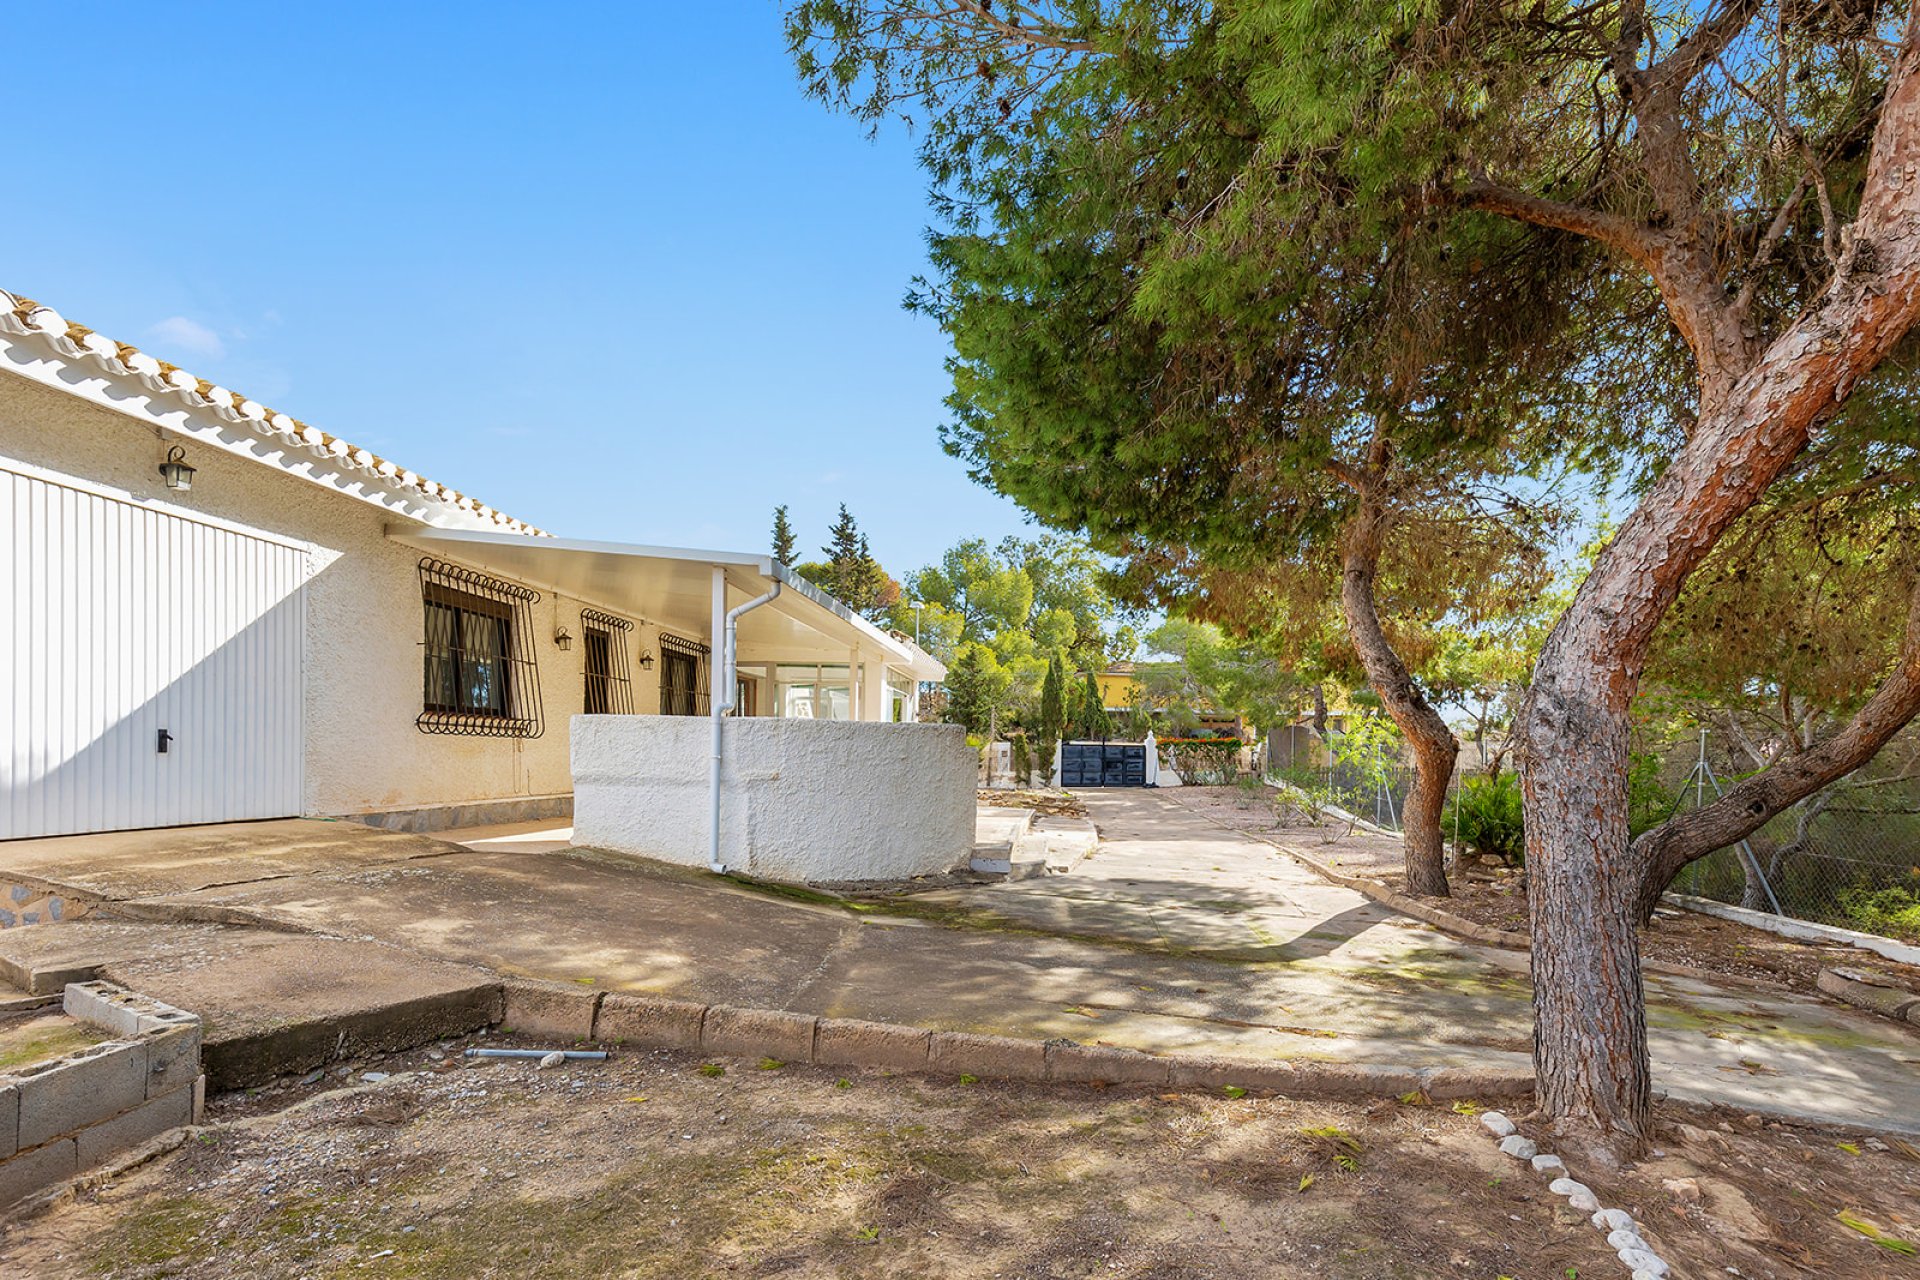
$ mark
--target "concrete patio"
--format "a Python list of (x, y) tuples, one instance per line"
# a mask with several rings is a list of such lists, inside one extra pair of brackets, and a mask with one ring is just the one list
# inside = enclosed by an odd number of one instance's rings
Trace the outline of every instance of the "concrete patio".
[[(80, 963), (207, 1017), (209, 1041), (272, 1014), (278, 986), (260, 974), (285, 973), (306, 1012), (359, 1006), (422, 984), (453, 994), (501, 973), (688, 999), (1036, 1038), (1061, 1037), (1146, 1050), (1422, 1066), (1525, 1066), (1531, 1022), (1524, 954), (1469, 945), (1323, 881), (1270, 847), (1220, 829), (1147, 791), (1089, 795), (1104, 841), (1072, 874), (918, 894), (882, 911), (808, 900), (646, 860), (564, 847), (551, 825), (457, 833), (469, 845), (329, 823), (271, 823), (0, 845), (0, 878), (70, 885), (109, 904), (84, 921), (0, 931), (0, 961), (20, 966)], [(1896, 1025), (1811, 1000), (1672, 978), (1650, 979), (1656, 1085), (1678, 1096), (1841, 1122), (1920, 1132), (1920, 1038)]]

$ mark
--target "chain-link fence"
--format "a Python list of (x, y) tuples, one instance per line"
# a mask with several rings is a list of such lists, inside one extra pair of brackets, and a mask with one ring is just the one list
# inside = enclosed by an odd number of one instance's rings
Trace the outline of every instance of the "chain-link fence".
[[(1896, 738), (1869, 765), (1787, 810), (1740, 844), (1711, 853), (1684, 868), (1672, 886), (1675, 891), (1768, 912), (1920, 942), (1920, 726)], [(1764, 750), (1731, 728), (1690, 738), (1638, 743), (1631, 789), (1636, 830), (1652, 826), (1675, 813), (1709, 803), (1741, 777), (1763, 767)], [(1308, 725), (1292, 725), (1270, 734), (1268, 773), (1384, 828), (1397, 831), (1415, 773), (1405, 761), (1377, 761), (1369, 768), (1345, 759)], [(1480, 776), (1475, 751), (1463, 749), (1450, 786), (1450, 795)]]
[(1411, 764), (1399, 759), (1381, 759), (1365, 765), (1339, 756), (1310, 726), (1296, 724), (1273, 730), (1267, 740), (1267, 774), (1291, 784), (1328, 803), (1389, 830), (1401, 830), (1404, 805), (1416, 778)]
[[(1920, 941), (1920, 775), (1913, 770), (1920, 734), (1896, 740), (1865, 768), (1792, 806), (1741, 843), (1690, 863), (1674, 882), (1673, 890), (1763, 911)], [(1712, 802), (1735, 776), (1741, 759), (1711, 733), (1695, 749), (1691, 768), (1672, 787), (1677, 810)]]

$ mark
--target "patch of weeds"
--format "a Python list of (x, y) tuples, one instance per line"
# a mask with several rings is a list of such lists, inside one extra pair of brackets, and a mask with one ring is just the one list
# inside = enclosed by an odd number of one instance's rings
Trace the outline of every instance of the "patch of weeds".
[(848, 1078), (843, 1077), (836, 1079), (834, 1087), (837, 1089), (848, 1089), (852, 1088), (852, 1081)]
[(979, 1083), (979, 1078), (975, 1075), (967, 1073), (962, 1073), (958, 1078), (959, 1085), (972, 1085)]
[(723, 1065), (716, 1063), (704, 1063), (698, 1069), (700, 1075), (707, 1077), (720, 1077), (726, 1075), (726, 1070)]
[(144, 1206), (119, 1218), (108, 1233), (97, 1240), (94, 1250), (94, 1269), (101, 1272), (116, 1270), (128, 1263), (157, 1266), (203, 1253), (203, 1238), (218, 1216), (218, 1208), (197, 1196), (153, 1199)]
[(876, 1242), (880, 1238), (881, 1228), (875, 1224), (860, 1228), (854, 1234), (855, 1240), (864, 1243)]
[(1398, 1100), (1401, 1104), (1409, 1106), (1424, 1106), (1431, 1105), (1432, 1099), (1424, 1090), (1416, 1089), (1399, 1096)]
[(783, 1069), (787, 1065), (784, 1061), (769, 1057), (763, 1057), (757, 1065), (761, 1071), (777, 1071)]
[(1239, 1099), (1247, 1096), (1247, 1090), (1243, 1087), (1232, 1085), (1223, 1086), (1222, 1092), (1228, 1099)]
[(1910, 1257), (1920, 1253), (1914, 1244), (1888, 1233), (1872, 1221), (1843, 1209), (1836, 1215), (1842, 1224), (1859, 1234), (1878, 1247), (1889, 1252)]

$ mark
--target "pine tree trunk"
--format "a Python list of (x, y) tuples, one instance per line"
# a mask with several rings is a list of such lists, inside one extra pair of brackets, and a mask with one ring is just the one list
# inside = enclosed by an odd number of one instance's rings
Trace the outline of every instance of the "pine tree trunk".
[(1627, 818), (1628, 720), (1623, 707), (1609, 706), (1588, 687), (1569, 696), (1536, 683), (1526, 726), (1531, 740), (1554, 745), (1528, 755), (1523, 772), (1531, 962), (1535, 993), (1535, 1058), (1542, 1106), (1562, 1136), (1599, 1148), (1632, 1151), (1647, 1138), (1651, 1090), (1636, 913), (1639, 868), (1630, 860)]
[(1378, 561), (1387, 522), (1385, 510), (1372, 492), (1362, 492), (1359, 507), (1348, 523), (1343, 550), (1342, 607), (1351, 636), (1371, 684), (1413, 751), (1417, 778), (1401, 812), (1407, 891), (1418, 896), (1450, 897), (1441, 817), (1458, 750), (1457, 740), (1415, 684), (1380, 623), (1375, 596)]

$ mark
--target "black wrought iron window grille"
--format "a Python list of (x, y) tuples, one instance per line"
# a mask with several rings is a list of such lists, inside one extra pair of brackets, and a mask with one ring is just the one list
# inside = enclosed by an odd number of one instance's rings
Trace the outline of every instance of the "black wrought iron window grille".
[(633, 627), (632, 622), (592, 610), (583, 610), (581, 614), (585, 663), (584, 674), (584, 710), (586, 714), (634, 714), (634, 705), (628, 657), (628, 639)]
[(541, 598), (535, 590), (428, 557), (419, 563), (424, 615), (423, 710), (415, 722), (423, 733), (537, 739), (545, 729), (530, 607)]
[(666, 715), (707, 716), (711, 707), (709, 665), (711, 654), (709, 646), (662, 632), (659, 638), (661, 654), (660, 713)]

